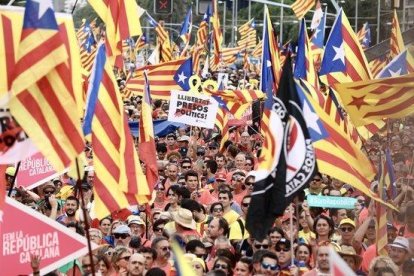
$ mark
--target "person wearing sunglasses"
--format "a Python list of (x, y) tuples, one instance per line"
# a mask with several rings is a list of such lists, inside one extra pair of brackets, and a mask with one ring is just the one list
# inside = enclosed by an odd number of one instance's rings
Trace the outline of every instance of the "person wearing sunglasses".
[(355, 223), (352, 219), (346, 218), (344, 219), (342, 219), (338, 227), (340, 236), (340, 242), (339, 240), (340, 245), (345, 245), (352, 246), (353, 238), (355, 234), (355, 228), (356, 230)]
[(280, 268), (278, 264), (278, 258), (276, 254), (270, 251), (265, 252), (260, 259), (260, 267), (258, 271), (260, 275), (273, 276), (278, 276), (280, 272)]
[(163, 270), (166, 274), (167, 276), (170, 275), (173, 268), (169, 261), (169, 260), (171, 256), (171, 249), (170, 244), (167, 238), (163, 237), (156, 237), (152, 242), (151, 247), (155, 250), (157, 254), (155, 255), (157, 256), (154, 262), (153, 267), (158, 267)]
[(290, 266), (292, 262), (292, 258), (294, 257), (291, 253), (291, 243), (288, 239), (282, 238), (276, 243), (275, 250), (276, 254), (278, 258), (278, 264), (280, 268), (280, 271), (285, 273), (288, 274), (290, 273)]
[(235, 245), (235, 248), (241, 248), (242, 242), (249, 237), (249, 233), (246, 229), (246, 218), (248, 209), (250, 205), (251, 200), (251, 196), (249, 195), (245, 195), (241, 201), (241, 204), (242, 214), (235, 222), (230, 225), (230, 231), (229, 238), (232, 244)]
[(130, 228), (126, 225), (122, 224), (122, 225), (117, 226), (113, 232), (113, 234), (116, 246), (123, 246), (127, 247), (128, 246), (131, 239), (131, 232)]
[(270, 241), (266, 238), (261, 241), (261, 242), (257, 240), (254, 240), (252, 244), (253, 254), (257, 252), (257, 251), (262, 249), (267, 250), (270, 248)]
[(229, 276), (233, 275), (233, 268), (232, 263), (230, 259), (224, 256), (218, 256), (215, 261), (213, 267), (214, 270), (220, 270), (226, 273), (227, 276)]
[(113, 269), (114, 267), (116, 274), (114, 275), (124, 275), (121, 273), (126, 273), (129, 260), (131, 256), (131, 254), (129, 248), (125, 246), (117, 246), (115, 248), (111, 258)]
[(310, 186), (304, 190), (306, 197), (308, 194), (317, 195), (321, 195), (321, 192), (325, 185), (323, 182), (322, 175), (321, 173), (317, 172), (310, 183)]

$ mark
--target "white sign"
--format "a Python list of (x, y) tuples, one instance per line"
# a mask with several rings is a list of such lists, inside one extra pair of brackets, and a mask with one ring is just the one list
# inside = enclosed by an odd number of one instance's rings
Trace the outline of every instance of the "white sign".
[(214, 125), (218, 108), (218, 102), (210, 96), (199, 94), (195, 94), (190, 92), (180, 91), (171, 91), (171, 97), (170, 101), (169, 110), (168, 121), (183, 123), (189, 125), (201, 127), (210, 129), (214, 128)]

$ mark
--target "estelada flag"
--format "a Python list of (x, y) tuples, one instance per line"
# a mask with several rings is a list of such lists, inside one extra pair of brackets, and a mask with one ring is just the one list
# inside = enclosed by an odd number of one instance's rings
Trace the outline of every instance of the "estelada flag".
[(10, 198), (6, 198), (6, 204), (4, 209), (3, 222), (1, 226), (2, 243), (0, 245), (0, 251), (3, 253), (0, 257), (0, 266), (2, 270), (1, 274), (4, 276), (27, 275), (32, 274), (32, 269), (30, 263), (30, 253), (36, 254), (41, 256), (40, 269), (40, 274), (44, 275), (86, 254), (87, 252), (87, 243), (85, 238), (57, 222), (46, 217), (37, 211)]

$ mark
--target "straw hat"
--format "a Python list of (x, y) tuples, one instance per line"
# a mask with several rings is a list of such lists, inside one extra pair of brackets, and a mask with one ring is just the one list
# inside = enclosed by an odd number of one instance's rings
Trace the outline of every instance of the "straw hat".
[(337, 253), (342, 256), (350, 256), (354, 258), (356, 265), (356, 267), (358, 267), (360, 266), (362, 261), (362, 257), (358, 255), (353, 247), (353, 246), (342, 245), (340, 251)]
[(195, 230), (196, 228), (196, 223), (194, 219), (193, 218), (192, 213), (190, 210), (183, 208), (179, 208), (178, 210), (173, 216), (175, 223), (187, 228)]

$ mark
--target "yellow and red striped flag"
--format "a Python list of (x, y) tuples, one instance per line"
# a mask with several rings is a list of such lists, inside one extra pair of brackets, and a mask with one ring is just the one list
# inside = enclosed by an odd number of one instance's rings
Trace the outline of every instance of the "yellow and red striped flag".
[(210, 9), (210, 5), (209, 5), (205, 13), (201, 22), (200, 23), (199, 28), (197, 32), (197, 40), (196, 45), (203, 45), (207, 42), (208, 30), (208, 26), (210, 21), (211, 13)]
[(394, 8), (394, 13), (392, 21), (391, 35), (390, 40), (390, 58), (392, 59), (405, 50), (405, 47), (402, 35), (396, 10)]
[[(306, 121), (311, 120), (311, 124), (307, 123), (310, 131), (317, 160), (318, 168), (321, 173), (328, 175), (351, 185), (366, 195), (379, 202), (386, 204), (381, 198), (370, 190), (370, 185), (376, 173), (374, 167), (369, 159), (351, 139), (348, 133), (333, 120), (315, 101), (310, 95), (309, 90), (314, 89), (307, 81), (302, 81), (301, 89), (297, 90), (302, 102), (302, 107)], [(386, 205), (394, 208), (392, 205)]]
[(291, 7), (295, 14), (298, 19), (302, 19), (305, 15), (315, 4), (315, 0), (296, 0), (291, 6)]
[(107, 59), (105, 45), (101, 44), (98, 49), (93, 72), (91, 82), (98, 85), (91, 86), (88, 92), (88, 98), (83, 129), (86, 136), (92, 133), (92, 143), (94, 151), (94, 166), (95, 170), (94, 191), (95, 198), (94, 213), (96, 217), (100, 219), (108, 215), (112, 212), (139, 203), (145, 203), (150, 192), (145, 176), (142, 171), (131, 133), (128, 125), (121, 98), (115, 78), (112, 67)]
[[(126, 88), (131, 91), (136, 95), (143, 96), (145, 85), (144, 70), (148, 70), (148, 79), (151, 85), (151, 92), (152, 98), (156, 99), (160, 99), (169, 100), (170, 98), (171, 90), (182, 90), (181, 86), (174, 80), (174, 78), (181, 65), (183, 65), (186, 59), (178, 59), (173, 61), (152, 65), (146, 66), (138, 69), (133, 77), (129, 78), (126, 83)], [(189, 76), (191, 74), (186, 72), (185, 76)]]
[(214, 64), (217, 65), (220, 63), (221, 49), (222, 42), (223, 40), (221, 31), (220, 26), (220, 21), (218, 11), (218, 7), (217, 0), (212, 0), (213, 14), (211, 19), (212, 21), (213, 29), (213, 33), (214, 53)]
[(158, 172), (156, 156), (156, 149), (154, 137), (154, 133), (152, 115), (151, 101), (150, 92), (150, 88), (149, 83), (147, 77), (144, 72), (145, 84), (144, 94), (142, 99), (141, 114), (139, 124), (139, 152), (140, 160), (145, 164), (146, 172), (145, 171), (146, 177), (151, 194), (154, 187), (157, 182), (158, 178)]
[(229, 111), (227, 111), (225, 106), (219, 108), (216, 117), (216, 123), (221, 133), (222, 138), (220, 144), (220, 152), (224, 152), (225, 150), (224, 146), (225, 142), (229, 140), (230, 136), (229, 129)]
[(77, 104), (81, 93), (81, 87), (75, 87), (70, 78), (75, 76), (73, 70), (77, 70), (79, 76), (74, 78), (80, 79), (80, 72), (79, 63), (73, 63), (69, 56), (74, 49), (69, 40), (69, 35), (75, 36), (73, 25), (62, 24), (58, 25), (55, 16), (51, 1), (45, 1), (36, 4), (33, 0), (27, 0), (20, 42), (18, 48), (17, 60), (11, 80), (13, 93), (10, 103), (10, 111), (24, 130), (57, 171), (63, 171), (83, 151), (84, 141), (80, 126), (80, 116)]
[(258, 42), (256, 46), (253, 50), (251, 54), (252, 56), (256, 58), (260, 58), (262, 56), (262, 52), (263, 42), (264, 41), (260, 40), (259, 43)]
[(377, 79), (378, 75), (383, 69), (386, 65), (388, 61), (389, 60), (385, 57), (379, 57), (369, 62), (369, 66), (373, 77)]
[(356, 126), (361, 126), (369, 124), (385, 118), (402, 118), (411, 114), (414, 112), (412, 106), (414, 103), (414, 73), (408, 75), (391, 78), (355, 82), (351, 83), (338, 84), (336, 88), (342, 99), (344, 106), (353, 122)]
[(106, 40), (108, 55), (109, 57), (113, 58), (113, 63), (119, 68), (123, 68), (122, 51), (122, 41), (134, 36), (138, 36), (142, 34), (138, 11), (138, 6), (135, 0), (89, 0), (90, 4), (106, 25)]

